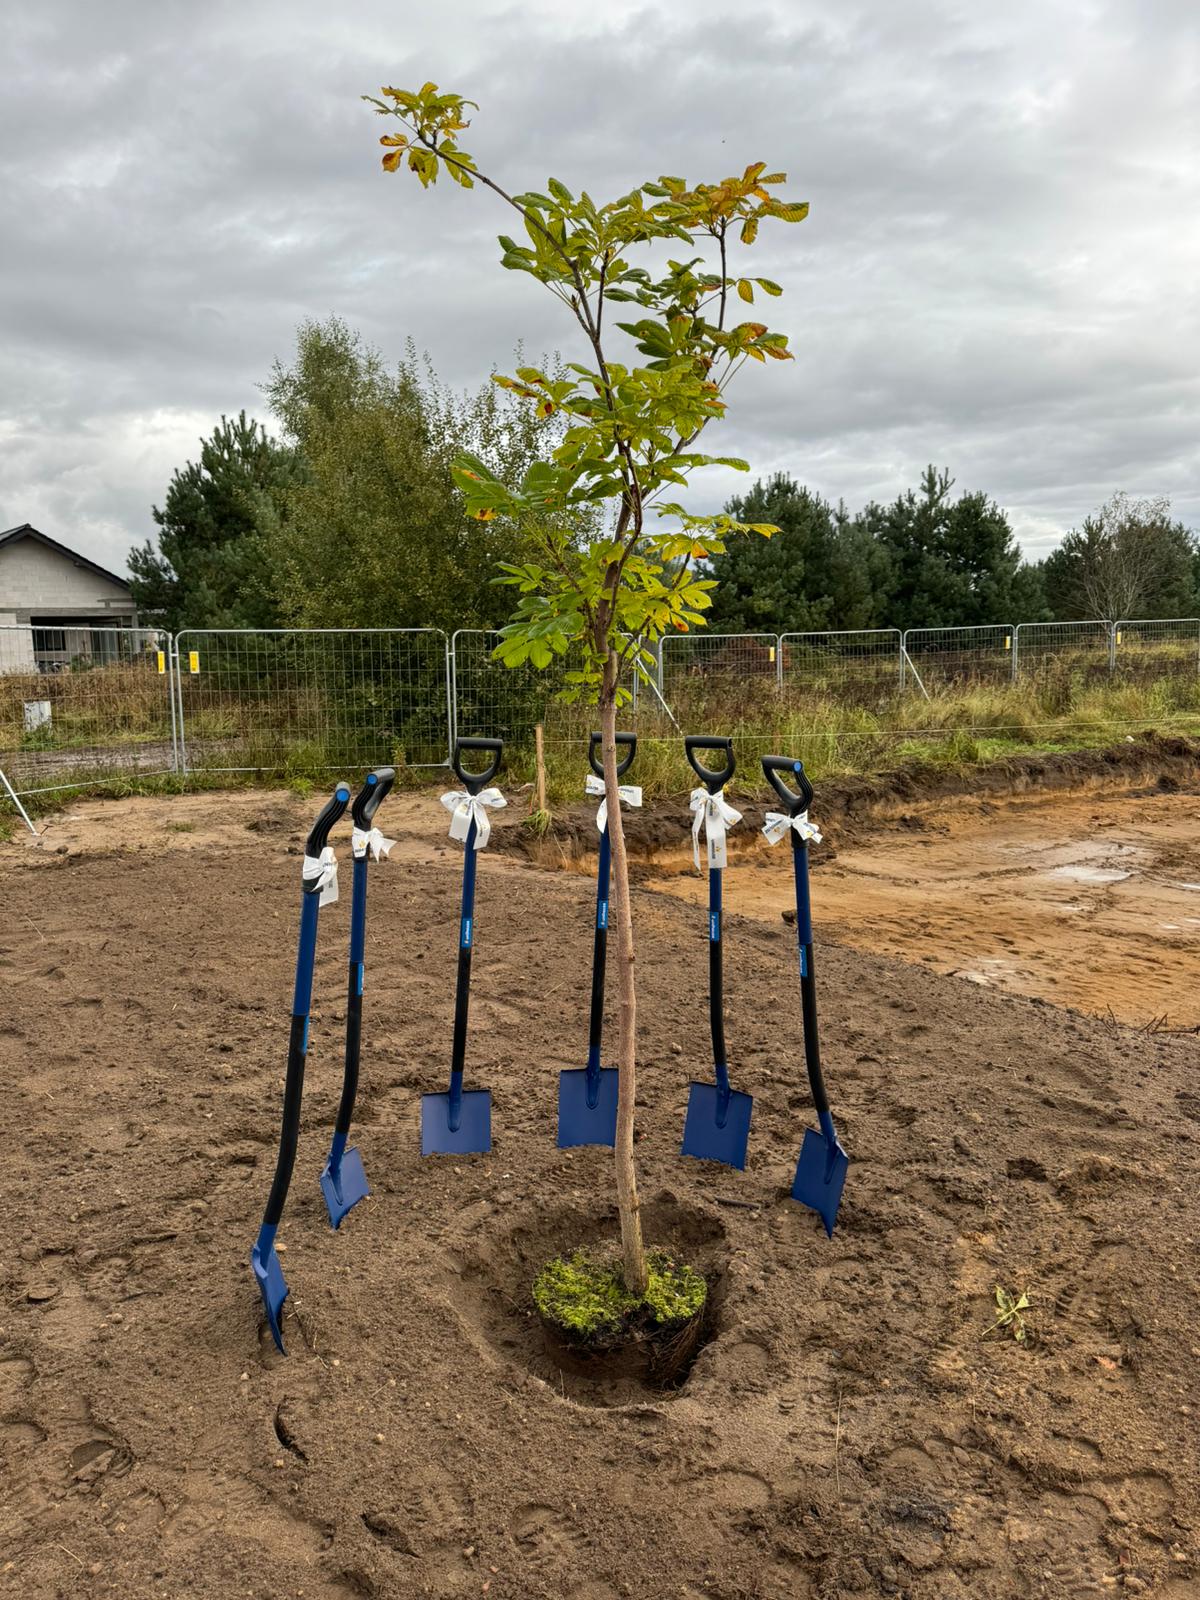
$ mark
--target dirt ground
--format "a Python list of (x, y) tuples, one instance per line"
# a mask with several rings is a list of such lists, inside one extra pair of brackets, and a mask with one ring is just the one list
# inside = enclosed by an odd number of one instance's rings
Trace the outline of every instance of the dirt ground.
[[(1200, 1028), (1200, 790), (1192, 792), (1031, 796), (995, 801), (965, 799), (937, 802), (861, 833), (841, 829), (839, 847), (816, 865), (823, 932), (838, 942), (927, 964), (935, 970), (1140, 1026)], [(775, 917), (794, 904), (791, 880), (764, 842), (746, 850), (743, 833), (730, 882), (731, 903), (747, 915)], [(703, 901), (707, 887), (693, 872), (690, 848), (659, 854), (646, 881), (694, 902)]]
[[(614, 1233), (607, 1154), (554, 1147), (556, 1072), (584, 1062), (592, 883), (488, 849), (481, 866), (468, 1081), (494, 1091), (491, 1156), (421, 1160), (417, 1097), (447, 1073), (460, 863), (435, 800), (400, 796), (380, 816), (401, 846), (372, 873), (363, 1083), (356, 1127), (373, 1195), (333, 1234), (317, 1190), (340, 1080), (348, 893), (323, 915), (301, 1153), (284, 1226), (287, 1359), (270, 1344), (247, 1259), (273, 1169), (298, 906), (299, 848), (313, 801), (247, 792), (76, 805), (35, 844), (0, 845), (0, 1097), (9, 1152), (0, 1208), (0, 1592), (26, 1596), (487, 1597), (491, 1600), (831, 1600), (850, 1595), (993, 1600), (1131, 1592), (1200, 1600), (1196, 1257), (1200, 1094), (1197, 1039), (1142, 1032), (827, 940), (818, 962), (827, 1078), (851, 1167), (835, 1239), (786, 1197), (803, 1128), (813, 1120), (803, 1075), (793, 932), (776, 914), (791, 870), (783, 847), (752, 870), (778, 878), (777, 893), (727, 897), (727, 1006), (733, 1082), (756, 1098), (745, 1174), (678, 1157), (687, 1079), (707, 1070), (705, 918), (647, 882), (636, 890), (642, 1043), (641, 1181), (650, 1238), (677, 1245), (709, 1273), (712, 1334), (683, 1388), (668, 1395), (557, 1370), (530, 1310), (531, 1271), (552, 1251)], [(894, 866), (930, 863), (906, 910), (870, 902), (875, 920), (911, 918), (955, 869), (956, 830), (884, 841)], [(856, 927), (837, 874), (865, 876), (844, 841), (813, 881), (818, 934)], [(1030, 1341), (987, 1334), (996, 1284), (1031, 1296)], [(1115, 918), (1100, 939), (1115, 977), (1130, 948)], [(1038, 824), (1004, 822), (1026, 874)], [(1141, 821), (1157, 849), (1172, 825), (1151, 806)], [(1059, 893), (1074, 898), (1103, 886), (1065, 876)], [(1078, 957), (1047, 939), (1065, 976)], [(957, 964), (979, 967), (983, 933)]]

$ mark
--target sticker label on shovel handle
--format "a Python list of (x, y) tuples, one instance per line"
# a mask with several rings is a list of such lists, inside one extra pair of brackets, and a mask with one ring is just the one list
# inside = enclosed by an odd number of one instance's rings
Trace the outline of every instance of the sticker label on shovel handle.
[(465, 917), (462, 919), (461, 932), (461, 947), (468, 950), (471, 946), (472, 926), (472, 917)]

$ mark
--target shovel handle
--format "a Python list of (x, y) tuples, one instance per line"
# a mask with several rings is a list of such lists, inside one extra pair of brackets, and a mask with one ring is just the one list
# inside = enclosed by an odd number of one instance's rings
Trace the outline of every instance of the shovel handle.
[[(617, 732), (615, 736), (616, 747), (627, 749), (627, 754), (618, 761), (616, 771), (619, 779), (630, 769), (636, 753), (637, 734)], [(591, 732), (589, 740), (588, 758), (591, 771), (599, 778), (603, 779), (604, 775), (602, 759), (599, 753), (603, 737), (600, 732)]]
[[(495, 738), (473, 737), (462, 737), (455, 740), (452, 762), (453, 770), (472, 797), (491, 781), (500, 768), (503, 749), (503, 740)], [(468, 752), (489, 752), (492, 760), (483, 772), (468, 772), (463, 765), (463, 753)]]
[(367, 775), (363, 787), (355, 798), (352, 810), (353, 823), (362, 831), (368, 830), (379, 807), (394, 783), (396, 774), (393, 767), (383, 767), (371, 770)]
[[(715, 794), (728, 783), (734, 774), (735, 766), (732, 738), (719, 736), (692, 735), (684, 737), (685, 753), (693, 770), (706, 786), (711, 794)], [(724, 755), (725, 763), (724, 768), (717, 770), (708, 768), (696, 755), (697, 750), (718, 752)]]
[[(761, 761), (764, 775), (781, 801), (787, 808), (791, 817), (809, 809), (815, 794), (800, 760), (776, 756), (764, 756)], [(784, 780), (782, 775), (786, 772), (795, 778), (799, 793), (795, 793)]]
[(313, 825), (307, 838), (304, 852), (311, 857), (319, 857), (328, 842), (329, 835), (333, 827), (346, 811), (351, 799), (351, 791), (345, 783), (339, 783), (333, 795), (323, 808)]

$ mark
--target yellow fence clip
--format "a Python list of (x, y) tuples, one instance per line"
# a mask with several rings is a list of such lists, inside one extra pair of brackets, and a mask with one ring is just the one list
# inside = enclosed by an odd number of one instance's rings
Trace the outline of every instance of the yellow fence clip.
[(194, 675), (200, 673), (200, 660), (199, 651), (193, 650), (188, 653), (189, 672)]
[(160, 675), (165, 674), (166, 668), (166, 653), (160, 650), (156, 653), (157, 667), (157, 671)]

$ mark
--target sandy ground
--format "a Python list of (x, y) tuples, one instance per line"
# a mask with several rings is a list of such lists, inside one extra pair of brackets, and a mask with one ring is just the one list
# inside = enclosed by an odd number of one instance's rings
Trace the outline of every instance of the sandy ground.
[[(924, 806), (857, 838), (842, 831), (835, 857), (823, 861), (814, 849), (821, 930), (830, 938), (865, 950), (894, 955), (1010, 992), (1032, 995), (1131, 1024), (1190, 1029), (1200, 1026), (1200, 794), (1149, 791), (1130, 795), (1040, 796), (981, 802), (967, 799)], [(790, 881), (765, 847), (739, 853), (726, 879), (728, 904), (747, 915), (773, 917), (794, 903)], [(694, 902), (707, 892), (692, 870), (690, 852), (675, 850), (646, 881)]]
[[(281, 1236), (290, 1285), (287, 1359), (273, 1351), (247, 1261), (274, 1161), (306, 805), (285, 793), (80, 803), (34, 844), (0, 845), (0, 1091), (9, 1151), (0, 1209), (0, 1592), (32, 1596), (448, 1596), (769, 1600), (885, 1595), (934, 1600), (1140, 1593), (1198, 1600), (1200, 1478), (1195, 1441), (1200, 1080), (1195, 1039), (1141, 1033), (829, 940), (818, 965), (827, 1074), (852, 1167), (834, 1241), (786, 1196), (802, 1129), (812, 1121), (799, 1050), (794, 935), (776, 914), (748, 916), (750, 869), (730, 873), (727, 1000), (733, 1082), (756, 1098), (747, 1172), (682, 1161), (677, 1152), (688, 1076), (705, 1073), (705, 921), (693, 906), (644, 886), (635, 892), (641, 979), (641, 1180), (650, 1236), (684, 1249), (711, 1277), (711, 1336), (683, 1389), (668, 1395), (556, 1369), (530, 1311), (529, 1276), (548, 1252), (613, 1233), (607, 1156), (554, 1148), (555, 1074), (583, 1062), (592, 889), (585, 873), (547, 873), (489, 849), (481, 869), (470, 1079), (494, 1091), (492, 1156), (422, 1161), (417, 1138), (419, 1091), (440, 1086), (447, 1068), (460, 862), (435, 801), (399, 797), (380, 819), (401, 845), (372, 875), (365, 1056), (357, 1135), (374, 1194), (332, 1234), (316, 1188), (338, 1091), (348, 894), (324, 913), (300, 1162)], [(1031, 1341), (987, 1335), (996, 1284), (1031, 1294)], [(831, 904), (856, 871), (845, 850), (815, 874), (820, 927), (858, 923)], [(790, 870), (782, 848), (761, 869), (762, 903), (778, 905)], [(884, 839), (898, 863), (956, 846), (951, 825), (920, 850)], [(1073, 879), (1056, 892), (1070, 899), (1110, 886)], [(1013, 819), (1013, 848), (1034, 848)]]

